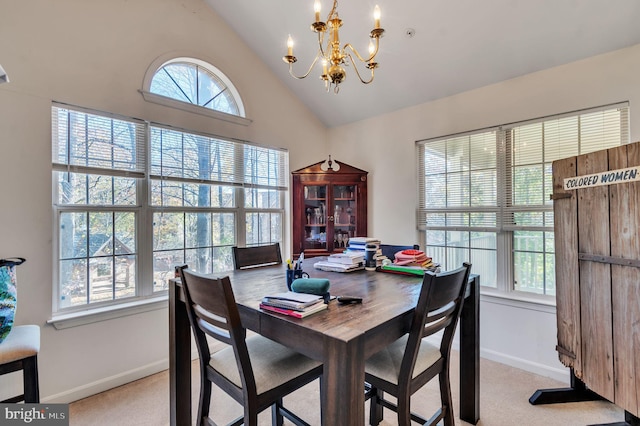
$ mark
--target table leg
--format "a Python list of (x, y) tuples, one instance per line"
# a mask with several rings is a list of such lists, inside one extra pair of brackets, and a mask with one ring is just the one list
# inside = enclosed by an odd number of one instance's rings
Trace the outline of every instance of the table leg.
[(473, 275), (469, 283), (469, 296), (465, 299), (460, 319), (460, 420), (476, 425), (480, 417), (480, 341), (479, 337), (480, 321), (479, 309), (480, 289), (480, 279), (478, 275)]
[(323, 382), (321, 387), (322, 397), (322, 426), (347, 426), (356, 425), (360, 426), (364, 424), (364, 346), (362, 337), (347, 341), (324, 337), (324, 351)]
[(180, 300), (180, 288), (170, 279), (169, 292), (169, 364), (170, 386), (170, 426), (191, 426), (191, 354), (190, 327), (184, 302)]

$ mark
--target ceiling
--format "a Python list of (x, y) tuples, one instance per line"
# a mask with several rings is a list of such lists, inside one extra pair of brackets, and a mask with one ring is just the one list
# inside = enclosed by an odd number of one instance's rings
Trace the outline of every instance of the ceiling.
[[(361, 84), (351, 66), (346, 67), (347, 78), (340, 86), (339, 94), (327, 93), (319, 78), (321, 67), (318, 63), (307, 79), (297, 80), (288, 75), (288, 65), (281, 59), (286, 53), (286, 39), (290, 33), (295, 42), (294, 54), (298, 59), (293, 71), (299, 75), (306, 72), (317, 51), (317, 37), (309, 28), (314, 19), (313, 0), (204, 0), (208, 5), (228, 23), (276, 75), (328, 127), (334, 127), (414, 105), (420, 104), (512, 78), (640, 43), (640, 0), (377, 0), (382, 11), (381, 26), (385, 31), (376, 60), (379, 64), (374, 81), (368, 85)], [(340, 31), (341, 44), (350, 43), (363, 54), (367, 53), (368, 35), (373, 26), (373, 10), (376, 0), (342, 0), (336, 9), (344, 23)], [(330, 0), (322, 0), (321, 20), (325, 21), (332, 4)], [(368, 70), (360, 67), (363, 78)]]

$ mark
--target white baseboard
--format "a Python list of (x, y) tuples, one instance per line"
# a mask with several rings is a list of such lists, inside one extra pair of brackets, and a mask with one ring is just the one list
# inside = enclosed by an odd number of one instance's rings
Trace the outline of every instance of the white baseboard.
[(524, 359), (515, 357), (498, 352), (481, 348), (480, 352), (480, 356), (487, 359), (514, 367), (526, 371), (546, 377), (552, 378), (568, 385), (570, 378), (570, 374), (569, 369), (564, 367), (560, 368), (553, 367), (543, 364), (537, 363)]
[(41, 402), (46, 403), (70, 403), (105, 391), (131, 382), (168, 369), (169, 363), (168, 358), (160, 361), (112, 376), (56, 394), (44, 397)]
[[(480, 357), (497, 362), (542, 376), (551, 378), (562, 382), (568, 385), (570, 380), (570, 373), (568, 368), (562, 367), (558, 368), (509, 355), (480, 347)], [(437, 334), (426, 339), (433, 344), (438, 345), (440, 337)], [(452, 349), (459, 351), (459, 341), (456, 337), (452, 344)]]
[[(47, 396), (42, 399), (42, 403), (70, 403), (128, 383), (168, 369), (169, 359), (165, 359), (136, 369), (131, 370), (53, 395)], [(530, 372), (536, 374), (554, 379), (569, 384), (569, 370), (566, 368), (556, 368), (515, 357), (498, 352), (481, 348), (480, 355), (484, 358)], [(453, 349), (459, 350), (459, 343), (456, 338), (453, 343)], [(198, 355), (196, 351), (192, 355), (192, 359), (197, 359)], [(432, 342), (438, 344), (435, 338)]]

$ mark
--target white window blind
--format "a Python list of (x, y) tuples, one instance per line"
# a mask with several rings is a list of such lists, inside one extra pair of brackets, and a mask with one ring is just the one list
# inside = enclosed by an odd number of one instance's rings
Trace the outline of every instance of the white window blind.
[(235, 142), (154, 125), (151, 129), (151, 178), (173, 181), (239, 186), (251, 188), (286, 190), (288, 186), (287, 171), (288, 167), (286, 151), (273, 148), (259, 147), (242, 142)]
[(499, 210), (497, 195), (496, 131), (489, 131), (427, 142), (418, 144), (418, 174), (422, 177), (419, 181), (419, 193), (418, 226), (420, 230), (435, 229), (489, 231), (497, 231)]
[(615, 146), (629, 141), (628, 104), (619, 104), (575, 113), (507, 125), (495, 129), (417, 142), (418, 160), (418, 198), (417, 221), (419, 230), (434, 229), (492, 231), (525, 229), (553, 231), (552, 203), (549, 198), (552, 191), (551, 163), (555, 160)]
[(553, 204), (549, 197), (553, 193), (551, 165), (555, 160), (613, 147), (629, 141), (628, 123), (628, 109), (625, 104), (617, 107), (591, 110), (571, 116), (564, 116), (516, 125), (506, 126), (502, 129), (506, 152), (511, 154), (506, 156), (504, 214), (501, 221), (503, 230), (524, 230), (553, 231)]
[(104, 114), (98, 115), (90, 111), (77, 108), (71, 109), (63, 105), (54, 105), (52, 112), (52, 158), (54, 170), (78, 173), (99, 174), (108, 174), (112, 176), (121, 176), (143, 178), (145, 174), (145, 140), (145, 123), (141, 121), (110, 116)]

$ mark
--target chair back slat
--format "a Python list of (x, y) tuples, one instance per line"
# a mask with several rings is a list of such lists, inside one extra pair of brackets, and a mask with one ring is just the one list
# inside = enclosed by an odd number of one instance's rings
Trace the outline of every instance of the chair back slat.
[(409, 381), (417, 358), (421, 339), (440, 331), (444, 330), (440, 346), (440, 351), (445, 357), (449, 354), (453, 337), (463, 304), (471, 267), (470, 263), (465, 263), (461, 268), (438, 274), (427, 272), (424, 277), (422, 286), (411, 327), (404, 357), (402, 362), (400, 376)]
[(242, 326), (240, 317), (229, 277), (214, 278), (187, 271), (186, 266), (181, 266), (180, 271), (182, 286), (186, 301), (188, 317), (193, 331), (200, 356), (201, 368), (205, 367), (211, 357), (211, 351), (205, 334), (223, 343), (233, 346), (237, 359), (244, 391), (255, 394), (255, 381), (246, 344), (246, 329)]
[(243, 269), (253, 267), (281, 264), (282, 262), (282, 257), (279, 243), (276, 243), (268, 245), (247, 247), (239, 247), (235, 246), (232, 248), (234, 260), (235, 269)]

